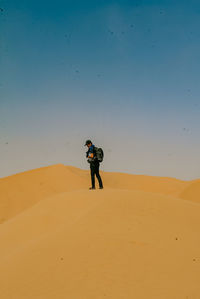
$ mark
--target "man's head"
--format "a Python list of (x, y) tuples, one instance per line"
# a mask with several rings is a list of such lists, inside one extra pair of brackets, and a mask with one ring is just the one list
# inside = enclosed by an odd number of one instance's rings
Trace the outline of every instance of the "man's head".
[(86, 144), (88, 148), (92, 145), (92, 141), (90, 140), (86, 140), (85, 145), (86, 147)]

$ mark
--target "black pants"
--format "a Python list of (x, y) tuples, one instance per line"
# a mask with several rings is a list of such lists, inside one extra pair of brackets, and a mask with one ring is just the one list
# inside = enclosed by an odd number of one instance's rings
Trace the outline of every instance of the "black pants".
[(92, 186), (94, 189), (95, 185), (95, 173), (96, 175), (96, 176), (98, 180), (99, 183), (99, 187), (103, 187), (103, 185), (100, 174), (99, 173), (99, 164), (100, 164), (98, 160), (94, 160), (96, 161), (92, 161), (90, 164), (91, 178)]

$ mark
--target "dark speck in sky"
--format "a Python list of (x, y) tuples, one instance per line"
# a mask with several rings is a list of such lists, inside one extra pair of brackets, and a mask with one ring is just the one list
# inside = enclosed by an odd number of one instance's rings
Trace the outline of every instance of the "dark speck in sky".
[(188, 128), (183, 127), (185, 128), (181, 129), (186, 133), (190, 134), (191, 132), (192, 131)]

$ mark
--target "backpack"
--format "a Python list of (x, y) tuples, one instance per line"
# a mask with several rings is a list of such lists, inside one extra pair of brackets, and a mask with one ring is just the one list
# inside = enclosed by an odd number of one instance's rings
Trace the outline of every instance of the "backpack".
[(104, 153), (102, 148), (99, 148), (95, 147), (97, 160), (100, 162), (102, 162), (104, 157)]

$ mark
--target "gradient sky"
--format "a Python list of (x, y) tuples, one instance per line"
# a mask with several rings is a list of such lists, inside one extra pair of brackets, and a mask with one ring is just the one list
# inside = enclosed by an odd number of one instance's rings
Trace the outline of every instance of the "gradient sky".
[(36, 1), (11, 1), (0, 1), (0, 55), (0, 177), (35, 168), (61, 163), (87, 169), (89, 165), (85, 158), (84, 139), (91, 138), (94, 144), (103, 148), (105, 153), (105, 159), (101, 166), (101, 170), (174, 177), (184, 179), (200, 178), (200, 57), (200, 1), (160, 1), (125, 1), (96, 0), (88, 1)]

